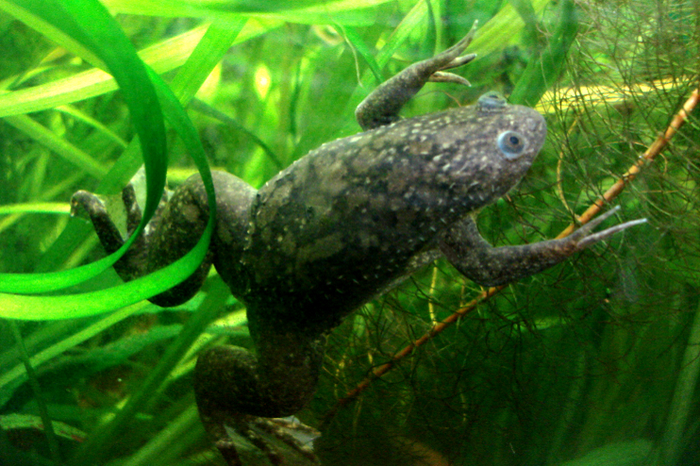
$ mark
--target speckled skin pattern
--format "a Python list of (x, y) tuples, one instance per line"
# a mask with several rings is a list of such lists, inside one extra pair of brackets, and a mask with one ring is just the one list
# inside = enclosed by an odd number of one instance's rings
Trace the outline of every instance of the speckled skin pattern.
[[(459, 56), (470, 40), (466, 39), (432, 59), (413, 65), (379, 88), (358, 109), (358, 119), (368, 131), (325, 144), (305, 156), (270, 180), (258, 192), (233, 175), (214, 173), (218, 212), (217, 227), (208, 258), (197, 273), (181, 285), (152, 299), (155, 303), (172, 306), (187, 300), (198, 290), (212, 262), (235, 296), (246, 304), (249, 326), (257, 354), (233, 347), (217, 347), (201, 354), (196, 367), (195, 390), (202, 421), (231, 465), (239, 460), (223, 426), (227, 423), (251, 437), (245, 423), (256, 417), (290, 416), (304, 407), (314, 394), (327, 333), (351, 312), (401, 281), (417, 269), (442, 254), (463, 274), (484, 285), (498, 285), (541, 271), (602, 237), (587, 236), (591, 229), (580, 229), (572, 238), (524, 246), (493, 248), (481, 238), (471, 215), (506, 194), (524, 176), (545, 141), (546, 125), (542, 116), (531, 108), (508, 104), (496, 94), (484, 94), (477, 104), (399, 121), (397, 111), (430, 79), (459, 82), (453, 75), (441, 71), (467, 63), (473, 56)], [(164, 202), (136, 247), (115, 266), (125, 280), (159, 269), (184, 255), (199, 239), (209, 215), (200, 177), (194, 176), (177, 189), (168, 203)], [(72, 202), (87, 209), (108, 252), (114, 251), (124, 242), (96, 197), (80, 191)], [(140, 218), (131, 187), (123, 192), (132, 231)]]

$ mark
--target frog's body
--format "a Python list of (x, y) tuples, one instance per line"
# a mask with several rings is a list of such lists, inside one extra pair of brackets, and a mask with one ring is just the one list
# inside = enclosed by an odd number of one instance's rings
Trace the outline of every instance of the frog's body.
[[(173, 305), (186, 301), (197, 291), (212, 261), (234, 295), (246, 303), (250, 330), (257, 352), (256, 356), (240, 348), (216, 347), (199, 357), (195, 378), (195, 390), (202, 420), (231, 464), (237, 464), (237, 456), (223, 426), (232, 422), (241, 431), (254, 416), (277, 417), (296, 413), (314, 395), (326, 335), (348, 314), (403, 279), (441, 253), (466, 276), (486, 285), (505, 283), (543, 270), (585, 247), (629, 225), (623, 225), (590, 236), (592, 226), (583, 228), (567, 239), (516, 247), (492, 248), (479, 235), (471, 215), (508, 192), (523, 177), (545, 141), (546, 127), (543, 117), (533, 109), (508, 104), (494, 93), (483, 96), (476, 105), (396, 122), (396, 112), (427, 81), (439, 75), (440, 80), (456, 81), (452, 74), (439, 72), (468, 62), (473, 56), (459, 56), (470, 40), (466, 38), (446, 52), (412, 66), (382, 86), (358, 108), (358, 118), (368, 131), (323, 145), (277, 175), (257, 192), (232, 174), (214, 173), (218, 212), (217, 227), (208, 258), (196, 274), (179, 286), (152, 299), (158, 304)], [(126, 280), (173, 263), (196, 243), (209, 216), (201, 180), (194, 176), (176, 191), (172, 199), (159, 210), (151, 228), (132, 253), (115, 266)], [(96, 197), (81, 191), (73, 199), (88, 210), (108, 252), (114, 251), (124, 242)], [(123, 194), (135, 225), (139, 217), (130, 188)]]
[[(473, 211), (501, 197), (522, 177), (542, 145), (546, 131), (544, 119), (531, 108), (504, 105), (498, 112), (483, 111), (481, 104), (403, 121), (323, 145), (275, 177), (262, 188), (253, 206), (251, 228), (243, 258), (251, 273), (251, 295), (283, 297), (285, 304), (275, 306), (275, 315), (289, 313), (289, 320), (297, 319), (323, 332), (392, 283), (411, 272), (419, 255), (437, 247), (439, 234)], [(496, 142), (501, 133), (518, 133), (527, 147), (517, 159), (505, 159)]]

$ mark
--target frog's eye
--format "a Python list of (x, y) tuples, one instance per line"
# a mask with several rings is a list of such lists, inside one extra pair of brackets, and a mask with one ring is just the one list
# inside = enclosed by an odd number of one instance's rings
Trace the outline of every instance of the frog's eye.
[(498, 135), (497, 143), (498, 147), (507, 159), (514, 159), (520, 156), (523, 152), (526, 146), (524, 137), (516, 131), (506, 131)]

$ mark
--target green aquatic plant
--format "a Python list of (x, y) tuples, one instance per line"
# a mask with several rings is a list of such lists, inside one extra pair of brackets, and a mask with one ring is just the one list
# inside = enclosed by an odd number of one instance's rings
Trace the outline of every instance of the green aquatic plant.
[[(68, 217), (68, 199), (78, 189), (96, 190), (107, 197), (118, 193), (146, 159), (150, 205), (160, 197), (166, 166), (175, 184), (195, 169), (187, 155), (199, 154), (197, 134), (210, 164), (236, 174), (256, 187), (319, 144), (358, 131), (352, 110), (384, 77), (455, 42), (478, 18), (480, 31), (470, 49), (480, 56), (463, 71), (473, 87), (429, 87), (404, 112), (414, 115), (472, 102), (486, 90), (497, 90), (544, 113), (549, 125), (548, 143), (520, 188), (479, 215), (480, 230), (494, 244), (519, 244), (554, 237), (569, 224), (588, 221), (586, 210), (613, 189), (625, 219), (648, 217), (650, 226), (631, 230), (543, 274), (503, 288), (498, 294), (477, 288), (440, 261), (346, 320), (333, 334), (316, 399), (299, 417), (317, 427), (326, 419), (316, 451), (327, 464), (611, 464), (693, 464), (697, 386), (698, 257), (697, 176), (698, 129), (692, 101), (676, 130), (666, 132), (698, 85), (698, 5), (685, 1), (577, 2), (314, 1), (310, 2), (114, 1), (37, 1), (0, 0), (1, 173), (0, 285), (0, 459), (20, 464), (200, 464), (217, 458), (202, 436), (189, 387), (196, 351), (222, 339), (249, 346), (244, 311), (214, 274), (201, 294), (177, 309), (164, 309), (141, 301), (190, 273), (198, 258), (128, 288), (119, 281), (101, 252), (85, 219)], [(37, 436), (51, 417), (56, 436)], [(367, 390), (353, 392), (367, 378)]]

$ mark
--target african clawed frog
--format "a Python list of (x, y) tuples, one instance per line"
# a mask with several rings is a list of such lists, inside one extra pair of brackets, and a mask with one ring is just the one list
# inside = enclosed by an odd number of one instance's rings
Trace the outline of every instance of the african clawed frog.
[[(492, 248), (479, 234), (472, 215), (510, 191), (525, 174), (545, 141), (546, 120), (532, 108), (508, 104), (497, 94), (487, 93), (474, 105), (403, 120), (398, 119), (398, 111), (428, 81), (464, 82), (446, 70), (467, 64), (475, 55), (461, 55), (471, 39), (471, 33), (456, 45), (430, 59), (412, 65), (379, 87), (359, 106), (356, 114), (364, 132), (322, 145), (278, 174), (257, 191), (232, 174), (214, 173), (218, 211), (217, 228), (206, 260), (195, 274), (179, 286), (151, 299), (164, 307), (180, 304), (194, 295), (205, 278), (212, 262), (235, 296), (246, 304), (250, 332), (257, 354), (233, 346), (212, 348), (199, 357), (195, 375), (195, 393), (202, 421), (229, 463), (238, 465), (238, 456), (223, 427), (228, 423), (251, 438), (255, 435), (245, 427), (260, 417), (291, 416), (305, 406), (314, 394), (324, 350), (325, 337), (346, 315), (393, 286), (441, 254), (466, 277), (486, 286), (503, 284), (544, 270), (595, 242), (636, 223), (625, 223), (596, 234), (590, 233), (611, 211), (566, 238), (522, 246)], [(163, 202), (147, 231), (132, 250), (114, 266), (125, 281), (152, 272), (180, 258), (197, 242), (208, 219), (206, 196), (199, 176), (193, 176), (177, 189), (168, 203)], [(97, 197), (81, 191), (73, 197), (74, 206), (81, 205), (88, 211), (106, 250), (111, 253), (124, 241)], [(130, 185), (123, 194), (132, 227), (138, 223), (140, 214)]]

